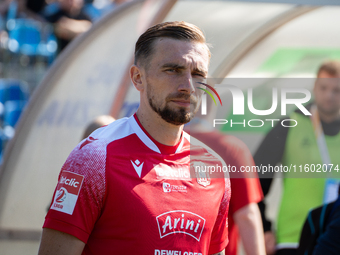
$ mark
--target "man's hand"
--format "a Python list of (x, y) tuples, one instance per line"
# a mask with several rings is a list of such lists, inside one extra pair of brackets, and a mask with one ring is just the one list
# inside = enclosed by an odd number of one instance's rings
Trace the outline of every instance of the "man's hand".
[(55, 25), (55, 32), (58, 37), (65, 39), (70, 40), (83, 33), (89, 30), (92, 24), (90, 21), (84, 20), (76, 20), (64, 17), (63, 16)]
[(44, 228), (41, 241), (39, 250), (38, 255), (81, 255), (85, 245), (86, 244), (75, 237), (71, 235), (58, 231), (52, 229)]
[(267, 231), (264, 233), (265, 245), (267, 255), (271, 255), (275, 254), (276, 248), (275, 249), (276, 243), (276, 239), (274, 233), (271, 231)]

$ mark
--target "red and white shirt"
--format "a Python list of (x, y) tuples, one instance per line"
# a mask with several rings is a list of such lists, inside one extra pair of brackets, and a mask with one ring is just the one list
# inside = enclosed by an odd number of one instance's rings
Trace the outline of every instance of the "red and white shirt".
[(185, 255), (214, 254), (224, 249), (228, 242), (228, 211), (230, 196), (230, 181), (223, 172), (212, 173), (203, 169), (221, 169), (225, 164), (217, 154), (201, 143), (183, 132), (180, 142), (175, 146), (166, 146), (155, 141), (144, 129), (135, 115), (129, 118), (120, 119), (107, 126), (97, 130), (79, 144), (72, 152), (62, 168), (52, 203), (43, 227), (58, 230), (72, 235), (86, 243), (83, 254), (143, 254), (162, 255), (166, 254)]

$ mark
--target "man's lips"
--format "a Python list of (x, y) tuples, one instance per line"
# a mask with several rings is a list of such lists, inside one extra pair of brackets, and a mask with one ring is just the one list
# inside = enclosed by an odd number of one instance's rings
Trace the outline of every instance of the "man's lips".
[(175, 103), (181, 106), (188, 107), (191, 105), (191, 101), (189, 100), (177, 99), (174, 99), (170, 100), (170, 101)]

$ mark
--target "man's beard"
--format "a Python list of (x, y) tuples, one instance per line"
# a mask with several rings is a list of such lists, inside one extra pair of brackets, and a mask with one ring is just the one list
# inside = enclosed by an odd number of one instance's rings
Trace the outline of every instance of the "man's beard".
[[(187, 123), (191, 121), (198, 109), (197, 104), (197, 99), (193, 96), (183, 93), (178, 92), (170, 95), (165, 99), (166, 103), (164, 107), (162, 109), (161, 107), (156, 105), (154, 101), (155, 97), (152, 92), (152, 90), (150, 87), (150, 83), (148, 83), (147, 90), (147, 95), (151, 108), (164, 120), (169, 123), (176, 125), (182, 125)], [(170, 108), (170, 107), (168, 103), (173, 99), (182, 99), (186, 100), (190, 99), (190, 101), (193, 107), (194, 111), (187, 112), (185, 108), (174, 109)]]
[(329, 109), (330, 108), (322, 107), (324, 106), (319, 104), (317, 107), (318, 109), (318, 111), (327, 116), (335, 115), (339, 113), (340, 109), (336, 107), (333, 107)]

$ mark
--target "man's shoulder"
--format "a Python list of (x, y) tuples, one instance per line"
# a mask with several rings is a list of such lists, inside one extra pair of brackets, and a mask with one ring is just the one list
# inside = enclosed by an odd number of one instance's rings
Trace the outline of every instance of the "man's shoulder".
[(75, 147), (70, 155), (71, 156), (75, 154), (79, 157), (81, 155), (83, 159), (96, 157), (100, 154), (106, 153), (106, 149), (109, 144), (113, 144), (117, 141), (123, 138), (127, 137), (133, 133), (133, 131), (129, 124), (129, 118), (123, 118), (115, 121), (108, 125), (99, 128), (92, 132), (88, 137), (84, 139)]
[(113, 122), (108, 125), (101, 127), (97, 129), (93, 132), (84, 140), (81, 143), (87, 140), (93, 140), (98, 141), (102, 144), (105, 143), (107, 144), (115, 141), (121, 139), (130, 135), (134, 132), (130, 124), (131, 120), (131, 116), (130, 118), (125, 117), (117, 120)]
[(107, 146), (112, 143), (124, 137), (129, 135), (131, 132), (128, 122), (129, 118), (124, 118), (116, 121), (106, 126), (101, 127), (96, 130), (89, 136), (83, 140), (72, 150), (63, 166), (62, 170), (66, 171), (70, 171), (76, 173), (86, 176), (90, 174), (92, 175), (101, 172), (105, 172), (107, 156)]

